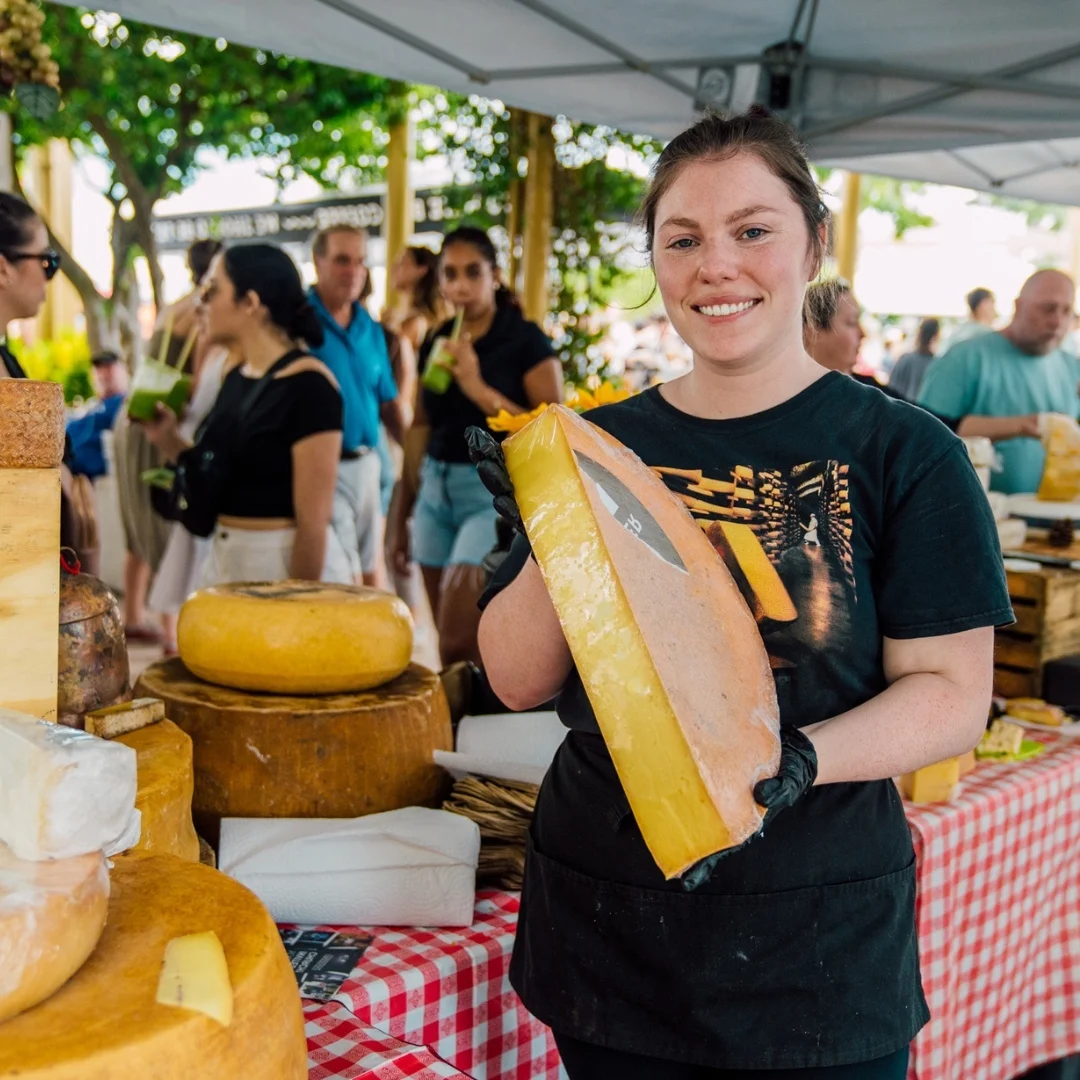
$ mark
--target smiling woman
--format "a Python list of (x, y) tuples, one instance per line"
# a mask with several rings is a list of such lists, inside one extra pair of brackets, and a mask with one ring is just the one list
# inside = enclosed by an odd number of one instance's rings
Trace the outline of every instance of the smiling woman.
[[(679, 881), (666, 881), (648, 854), (526, 539), (518, 540), (489, 588), (480, 629), (481, 653), (493, 691), (522, 711), (558, 695), (560, 717), (570, 729), (537, 799), (511, 976), (527, 1008), (553, 1028), (570, 1079), (746, 1077), (800, 1080), (902, 1080), (909, 1041), (928, 1019), (919, 979), (914, 917), (915, 871), (910, 832), (892, 776), (967, 751), (984, 729), (992, 674), (992, 627), (1011, 618), (993, 518), (962, 443), (930, 416), (815, 362), (802, 343), (804, 297), (824, 255), (828, 216), (795, 131), (757, 109), (746, 116), (706, 118), (672, 141), (661, 156), (641, 216), (668, 316), (695, 356), (690, 374), (588, 415), (661, 475), (696, 518), (742, 587), (769, 654), (780, 708), (783, 754), (779, 776), (754, 790), (768, 810), (763, 834), (721, 859), (707, 858)], [(682, 657), (688, 672), (716, 661), (704, 652)]]

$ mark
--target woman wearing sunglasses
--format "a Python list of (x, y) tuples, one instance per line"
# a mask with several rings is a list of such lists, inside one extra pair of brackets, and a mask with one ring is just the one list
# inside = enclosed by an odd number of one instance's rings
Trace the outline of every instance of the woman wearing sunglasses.
[(14, 195), (0, 192), (0, 377), (25, 378), (25, 373), (6, 343), (8, 323), (36, 316), (45, 300), (47, 284), (59, 270), (60, 259), (57, 253), (49, 248), (48, 234), (43, 222), (28, 204)]

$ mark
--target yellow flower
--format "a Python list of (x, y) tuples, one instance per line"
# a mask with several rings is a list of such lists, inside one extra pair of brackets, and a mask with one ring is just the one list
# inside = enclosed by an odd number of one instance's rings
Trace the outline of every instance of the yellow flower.
[(632, 396), (632, 392), (627, 389), (617, 387), (610, 382), (604, 381), (593, 391), (583, 388), (576, 389), (568, 399), (567, 405), (579, 413), (587, 411), (600, 406), (620, 402)]
[(511, 414), (505, 410), (501, 410), (493, 417), (489, 417), (487, 421), (489, 428), (493, 431), (499, 432), (514, 433), (520, 430), (537, 417), (548, 407), (546, 403), (539, 406), (531, 411), (519, 414)]

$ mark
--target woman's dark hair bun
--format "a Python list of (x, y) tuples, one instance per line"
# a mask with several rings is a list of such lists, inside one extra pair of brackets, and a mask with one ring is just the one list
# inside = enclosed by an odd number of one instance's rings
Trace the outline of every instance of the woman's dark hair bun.
[(292, 337), (314, 347), (320, 346), (324, 340), (324, 329), (315, 309), (306, 299), (295, 311), (292, 327), (288, 331)]

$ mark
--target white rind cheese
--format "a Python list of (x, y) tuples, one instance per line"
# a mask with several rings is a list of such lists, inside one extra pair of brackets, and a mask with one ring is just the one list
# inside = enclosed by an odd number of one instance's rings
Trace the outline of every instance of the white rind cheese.
[(18, 859), (33, 861), (70, 858), (102, 850), (108, 855), (132, 847), (139, 839), (139, 814), (134, 808), (137, 789), (137, 754), (129, 746), (100, 739), (87, 733), (0, 708), (0, 843), (6, 844)]

